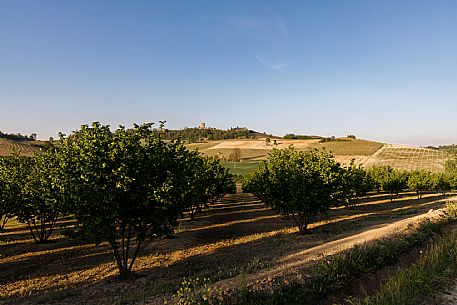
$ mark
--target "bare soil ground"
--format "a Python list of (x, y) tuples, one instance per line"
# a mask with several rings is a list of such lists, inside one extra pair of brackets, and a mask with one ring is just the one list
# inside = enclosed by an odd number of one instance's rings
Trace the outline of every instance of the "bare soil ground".
[(171, 295), (178, 289), (183, 277), (196, 276), (209, 279), (214, 285), (224, 288), (239, 284), (241, 273), (251, 281), (261, 283), (273, 277), (286, 274), (305, 267), (312, 262), (356, 244), (404, 229), (411, 223), (417, 223), (422, 217), (415, 217), (441, 207), (446, 199), (442, 196), (430, 193), (420, 200), (413, 194), (405, 194), (391, 204), (388, 196), (381, 194), (362, 199), (356, 209), (334, 208), (326, 215), (310, 225), (310, 234), (300, 235), (290, 220), (271, 211), (249, 194), (235, 194), (227, 196), (199, 215), (198, 220), (183, 219), (175, 239), (164, 239), (148, 244), (135, 264), (138, 277), (126, 282), (119, 280), (110, 249), (106, 244), (96, 245), (70, 239), (62, 235), (62, 229), (73, 224), (71, 219), (63, 220), (51, 243), (39, 245), (34, 244), (24, 226), (16, 222), (10, 222), (0, 236), (0, 304), (128, 304), (161, 303), (165, 297)]

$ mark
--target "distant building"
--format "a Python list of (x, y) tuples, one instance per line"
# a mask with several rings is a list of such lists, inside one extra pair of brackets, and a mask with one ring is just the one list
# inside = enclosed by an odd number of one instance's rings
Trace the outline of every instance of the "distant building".
[(198, 127), (198, 128), (203, 129), (207, 128), (206, 127), (206, 125), (203, 121)]

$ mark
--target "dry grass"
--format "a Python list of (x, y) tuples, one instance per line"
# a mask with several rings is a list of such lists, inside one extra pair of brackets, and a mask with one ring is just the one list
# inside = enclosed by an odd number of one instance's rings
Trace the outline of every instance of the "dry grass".
[[(227, 196), (200, 215), (196, 222), (186, 218), (181, 222), (176, 238), (159, 240), (149, 244), (142, 252), (135, 266), (139, 277), (126, 282), (119, 281), (116, 276), (117, 271), (107, 244), (95, 245), (65, 238), (58, 229), (50, 244), (35, 245), (23, 225), (13, 222), (8, 224), (4, 233), (0, 234), (0, 303), (17, 304), (124, 304), (141, 303), (145, 300), (171, 294), (178, 288), (182, 277), (193, 276), (208, 278), (213, 282), (238, 276), (242, 272), (253, 272), (276, 267), (300, 258), (302, 252), (313, 247), (348, 237), (371, 228), (385, 225), (393, 221), (422, 213), (441, 206), (441, 196), (430, 194), (418, 201), (413, 193), (403, 196), (391, 204), (387, 195), (376, 195), (363, 199), (357, 209), (336, 208), (331, 210), (328, 215), (310, 225), (310, 235), (299, 235), (291, 220), (277, 215), (247, 193)], [(74, 225), (71, 218), (60, 223), (61, 227)]]

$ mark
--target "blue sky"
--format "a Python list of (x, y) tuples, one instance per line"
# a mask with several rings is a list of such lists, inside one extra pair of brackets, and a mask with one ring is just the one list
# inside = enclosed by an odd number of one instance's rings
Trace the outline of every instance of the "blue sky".
[(85, 123), (96, 121), (111, 125), (166, 121), (168, 128), (191, 127), (203, 122), (212, 127), (225, 128), (240, 126), (280, 135), (291, 133), (345, 136), (349, 134), (385, 142), (424, 145), (436, 145), (457, 142), (457, 1), (92, 1), (44, 1), (0, 0), (0, 130), (8, 132), (37, 133), (39, 138), (55, 137), (59, 131), (67, 133)]

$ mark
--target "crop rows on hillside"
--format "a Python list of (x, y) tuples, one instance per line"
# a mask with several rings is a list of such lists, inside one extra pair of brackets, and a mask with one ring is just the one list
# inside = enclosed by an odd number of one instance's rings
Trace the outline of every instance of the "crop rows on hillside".
[(396, 169), (407, 170), (424, 169), (433, 172), (439, 172), (444, 170), (444, 166), (449, 157), (449, 155), (441, 151), (431, 149), (416, 147), (399, 146), (389, 145), (390, 146), (385, 146), (376, 153), (362, 165), (366, 168), (373, 166), (389, 165)]
[(39, 153), (39, 148), (38, 148), (34, 146), (21, 143), (1, 138), (0, 139), (0, 156), (7, 156), (11, 155), (15, 151), (22, 155), (27, 156), (31, 156), (35, 154), (35, 153)]

